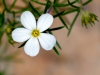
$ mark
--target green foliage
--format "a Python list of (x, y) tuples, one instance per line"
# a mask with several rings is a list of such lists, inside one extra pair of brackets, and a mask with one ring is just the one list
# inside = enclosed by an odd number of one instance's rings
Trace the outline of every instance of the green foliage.
[(70, 33), (75, 22), (78, 16), (80, 11), (77, 11), (77, 13), (71, 24), (68, 32), (68, 37)]
[[(66, 28), (68, 29), (68, 27), (66, 23), (60, 15), (58, 16), (61, 21)], [(58, 15), (59, 13), (59, 12), (55, 6), (54, 8), (55, 11)]]
[(44, 12), (45, 14), (50, 7), (51, 3), (49, 0), (48, 0), (47, 1), (46, 6), (45, 7)]
[(41, 15), (32, 5), (29, 1), (29, 4), (32, 10), (39, 16)]
[(60, 55), (56, 47), (53, 48), (57, 55)]
[(19, 48), (23, 47), (26, 43), (28, 41), (26, 41), (17, 48)]

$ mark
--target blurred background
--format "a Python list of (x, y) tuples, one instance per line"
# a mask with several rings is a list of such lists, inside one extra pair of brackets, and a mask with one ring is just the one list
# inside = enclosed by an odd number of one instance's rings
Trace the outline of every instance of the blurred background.
[[(60, 44), (62, 48), (62, 50), (60, 50), (58, 49), (60, 53), (60, 56), (57, 55), (53, 50), (49, 51), (46, 51), (41, 48), (40, 52), (39, 53), (36, 57), (31, 57), (25, 54), (23, 48), (18, 48), (19, 44), (14, 45), (14, 47), (10, 45), (9, 44), (8, 50), (6, 54), (7, 54), (18, 51), (18, 53), (14, 60), (7, 63), (9, 65), (5, 65), (6, 62), (0, 62), (0, 70), (2, 71), (4, 68), (7, 69), (7, 75), (100, 75), (100, 23), (98, 22), (97, 21), (93, 27), (89, 25), (87, 29), (81, 25), (81, 17), (79, 16), (73, 27), (73, 28), (69, 37), (67, 37), (67, 33), (68, 31), (64, 28), (60, 30), (52, 32), (54, 33), (54, 35)], [(86, 6), (85, 6), (90, 12), (94, 13), (98, 16), (98, 20), (100, 20), (100, 0), (94, 0), (91, 2)], [(51, 27), (61, 26), (62, 24), (59, 19), (60, 18), (55, 18), (54, 21), (53, 25)], [(3, 43), (1, 46), (0, 44), (0, 49), (8, 47), (3, 44), (7, 41), (6, 39), (6, 35), (5, 34), (2, 42)], [(21, 0), (17, 0), (16, 5), (24, 7), (25, 5), (23, 1)], [(71, 22), (75, 13), (68, 15), (64, 16)], [(10, 5), (13, 1), (14, 0), (6, 0), (8, 5)], [(0, 11), (2, 11), (3, 7), (2, 3), (0, 3)], [(17, 58), (21, 60), (22, 61), (16, 62), (15, 62)], [(35, 7), (39, 6), (36, 4), (34, 4)], [(1, 75), (3, 75), (2, 73)]]

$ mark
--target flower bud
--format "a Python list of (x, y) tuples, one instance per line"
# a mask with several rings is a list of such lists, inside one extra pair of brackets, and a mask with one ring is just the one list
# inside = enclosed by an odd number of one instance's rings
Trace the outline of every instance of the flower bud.
[(93, 22), (98, 21), (97, 16), (94, 14), (86, 10), (81, 10), (81, 12), (82, 18), (81, 16), (82, 27), (84, 24), (86, 28), (89, 23), (91, 25), (96, 23)]
[(8, 26), (6, 29), (6, 33), (9, 34), (11, 34), (12, 30), (12, 27)]

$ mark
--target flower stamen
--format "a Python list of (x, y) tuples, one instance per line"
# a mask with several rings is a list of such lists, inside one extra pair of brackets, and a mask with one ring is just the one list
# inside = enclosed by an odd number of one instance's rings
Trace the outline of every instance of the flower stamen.
[(32, 32), (32, 35), (36, 38), (40, 35), (40, 31), (36, 29), (35, 28)]

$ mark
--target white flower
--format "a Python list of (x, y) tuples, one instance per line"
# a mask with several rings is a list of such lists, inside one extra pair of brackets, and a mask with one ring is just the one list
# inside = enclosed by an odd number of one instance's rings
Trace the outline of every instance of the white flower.
[(42, 48), (46, 50), (50, 50), (55, 46), (56, 42), (56, 40), (54, 36), (50, 34), (46, 33), (41, 33), (50, 27), (52, 25), (53, 21), (53, 16), (48, 13), (41, 15), (37, 22), (37, 26), (36, 23), (36, 21), (33, 14), (31, 12), (27, 11), (25, 11), (21, 16), (21, 21), (22, 25), (26, 28), (19, 28), (15, 29), (12, 33), (12, 37), (14, 41), (19, 42), (23, 42), (27, 40), (28, 40), (25, 45), (24, 48), (25, 53), (30, 56), (36, 56), (39, 52), (40, 48), (39, 43), (41, 44)]

